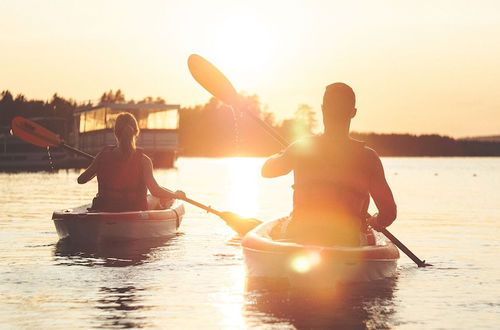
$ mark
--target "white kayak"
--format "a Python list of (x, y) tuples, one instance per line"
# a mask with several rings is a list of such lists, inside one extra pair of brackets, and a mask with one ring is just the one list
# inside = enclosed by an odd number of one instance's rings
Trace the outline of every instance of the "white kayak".
[(339, 283), (354, 282), (365, 282), (383, 279), (395, 275), (399, 252), (396, 246), (388, 240), (382, 234), (376, 233), (375, 245), (370, 245), (355, 247), (303, 245), (286, 240), (273, 240), (271, 233), (276, 226), (280, 226), (283, 219), (279, 219), (261, 224), (244, 236), (242, 243), (245, 262), (248, 276), (253, 277), (275, 278), (286, 279), (292, 286), (331, 286)]
[(60, 239), (70, 239), (74, 241), (86, 243), (98, 243), (129, 240), (162, 238), (174, 236), (181, 223), (185, 211), (183, 203), (177, 203), (172, 208), (161, 210), (133, 211), (134, 212), (96, 212), (88, 211), (91, 205), (84, 205), (70, 209), (66, 209), (54, 212), (52, 218), (54, 222), (58, 235)]

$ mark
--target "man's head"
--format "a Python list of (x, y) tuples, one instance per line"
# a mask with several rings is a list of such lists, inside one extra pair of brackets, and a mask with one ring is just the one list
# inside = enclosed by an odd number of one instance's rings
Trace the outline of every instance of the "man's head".
[(322, 107), (323, 113), (323, 119), (325, 128), (331, 127), (335, 123), (339, 124), (342, 122), (348, 122), (356, 115), (355, 100), (355, 95), (351, 87), (346, 84), (337, 82), (327, 86), (324, 94)]

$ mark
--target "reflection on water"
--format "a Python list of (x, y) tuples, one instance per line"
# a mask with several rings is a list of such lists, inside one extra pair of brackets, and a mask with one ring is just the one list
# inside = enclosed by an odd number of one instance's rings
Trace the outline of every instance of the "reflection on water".
[(258, 182), (259, 176), (259, 172), (255, 171), (256, 163), (244, 158), (232, 158), (228, 164), (228, 178), (229, 182), (228, 193), (228, 201), (225, 203), (229, 209), (243, 216), (250, 217), (255, 217), (258, 206), (259, 187)]
[[(481, 159), (459, 158), (452, 159), (384, 158), (383, 162), (398, 205), (398, 219), (391, 227), (391, 231), (420, 257), (431, 261), (435, 267), (418, 268), (404, 255), (400, 258), (397, 278), (365, 285), (339, 287), (335, 290), (302, 291), (250, 279), (245, 289), (245, 270), (240, 242), (226, 225), (215, 216), (188, 205), (181, 229), (185, 234), (165, 241), (83, 247), (57, 241), (57, 234), (50, 216), (54, 210), (88, 203), (98, 190), (95, 181), (83, 186), (76, 183), (78, 172), (60, 171), (56, 173), (0, 173), (0, 323), (4, 328), (45, 329), (143, 327), (161, 329), (282, 329), (377, 328), (434, 329), (497, 329), (499, 319), (500, 265), (495, 261), (499, 254), (500, 209), (498, 205), (498, 188), (500, 184), (500, 158)], [(177, 170), (154, 170), (158, 180), (169, 187), (182, 189), (195, 199), (224, 210), (235, 211), (264, 220), (282, 217), (290, 212), (292, 197), (291, 186), (293, 179), (290, 175), (266, 181), (258, 176), (262, 160), (180, 158)], [(245, 214), (246, 205), (253, 205), (253, 213)]]
[(99, 244), (87, 244), (79, 242), (74, 242), (70, 240), (59, 240), (55, 247), (54, 253), (56, 264), (61, 265), (72, 266), (76, 265), (94, 267), (92, 266), (121, 267), (139, 265), (148, 262), (154, 261), (156, 256), (155, 250), (165, 247), (171, 244), (175, 237), (173, 238), (168, 238), (141, 240), (133, 240), (129, 241)]
[(98, 293), (99, 299), (96, 308), (100, 311), (98, 314), (99, 327), (108, 328), (141, 328), (149, 325), (147, 318), (136, 311), (153, 308), (150, 306), (146, 306), (142, 300), (140, 294), (145, 289), (139, 289), (133, 286), (124, 286), (115, 288), (101, 287)]
[[(106, 267), (126, 267), (130, 269), (129, 276), (136, 273), (135, 267), (152, 262), (161, 257), (158, 250), (165, 249), (175, 241), (175, 237), (171, 238), (140, 240), (102, 244), (85, 244), (68, 240), (61, 240), (55, 245), (54, 255), (56, 264), (65, 266)], [(138, 287), (141, 283), (135, 280), (134, 285), (123, 279), (115, 282), (109, 281), (103, 282), (104, 285), (100, 286), (95, 294), (95, 307), (98, 311), (92, 321), (97, 327), (110, 328), (140, 328), (150, 326), (150, 322), (144, 312), (155, 307), (145, 303), (145, 298), (149, 293), (146, 287)], [(116, 286), (109, 285), (114, 283)]]
[(393, 317), (396, 311), (396, 305), (393, 301), (394, 293), (397, 289), (398, 278), (391, 278), (375, 282), (352, 284), (342, 284), (333, 289), (326, 290), (318, 288), (297, 289), (289, 288), (287, 284), (276, 280), (249, 278), (247, 282), (245, 309), (244, 313), (249, 317), (249, 325), (252, 325), (252, 319), (255, 319), (255, 324), (265, 324), (283, 327), (294, 327), (300, 329), (330, 329), (334, 328), (345, 329), (358, 329), (362, 328), (375, 329), (390, 328), (394, 323)]

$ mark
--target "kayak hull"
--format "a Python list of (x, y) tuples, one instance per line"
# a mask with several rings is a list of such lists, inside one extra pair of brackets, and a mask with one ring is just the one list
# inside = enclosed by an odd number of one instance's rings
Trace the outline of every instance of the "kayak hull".
[(77, 207), (73, 209), (67, 209), (53, 212), (52, 219), (60, 239), (68, 239), (83, 243), (96, 243), (145, 239), (149, 239), (170, 237), (175, 235), (182, 221), (184, 213), (184, 205), (180, 203), (169, 209), (161, 210), (154, 210), (131, 212), (87, 212), (90, 204)]
[(280, 225), (280, 220), (274, 220), (260, 225), (246, 235), (242, 240), (243, 251), (248, 277), (258, 277), (286, 279), (293, 286), (331, 286), (341, 283), (368, 282), (395, 276), (399, 253), (397, 248), (383, 237), (379, 237), (375, 245), (355, 247), (345, 247), (335, 246), (329, 247), (309, 245), (303, 245), (288, 241), (271, 239), (270, 234), (274, 227)]

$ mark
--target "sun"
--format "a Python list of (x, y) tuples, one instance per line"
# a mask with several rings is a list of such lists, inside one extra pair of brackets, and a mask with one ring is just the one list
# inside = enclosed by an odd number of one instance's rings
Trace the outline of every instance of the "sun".
[(272, 66), (274, 51), (273, 33), (263, 21), (259, 21), (256, 17), (247, 16), (227, 17), (222, 21), (217, 23), (217, 29), (212, 46), (212, 52), (214, 55), (214, 62), (222, 68), (227, 73), (234, 76), (243, 81), (246, 81), (245, 85), (252, 84), (254, 80), (258, 81), (260, 72), (268, 69)]

